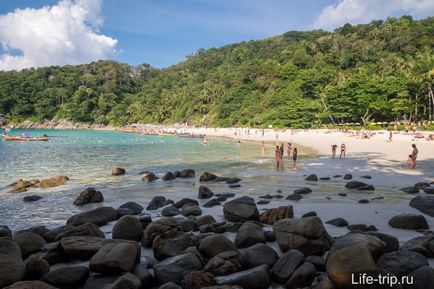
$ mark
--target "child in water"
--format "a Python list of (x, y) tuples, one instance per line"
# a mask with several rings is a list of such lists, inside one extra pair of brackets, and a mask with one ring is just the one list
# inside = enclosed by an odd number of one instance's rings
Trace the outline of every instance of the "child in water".
[(408, 168), (409, 169), (414, 169), (415, 167), (415, 163), (412, 155), (409, 155), (407, 160)]

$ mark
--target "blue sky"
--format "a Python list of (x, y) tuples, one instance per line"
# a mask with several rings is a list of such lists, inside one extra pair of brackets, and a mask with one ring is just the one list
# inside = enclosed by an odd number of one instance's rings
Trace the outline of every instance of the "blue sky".
[[(100, 58), (109, 58), (134, 65), (142, 63), (148, 63), (157, 67), (165, 67), (183, 60), (187, 55), (195, 52), (200, 48), (219, 47), (231, 43), (264, 38), (280, 34), (290, 30), (309, 30), (315, 28), (321, 28), (331, 30), (345, 23), (364, 23), (376, 18), (383, 18), (405, 14), (410, 14), (417, 18), (429, 16), (434, 14), (433, 0), (237, 0), (63, 0), (63, 5), (59, 4), (59, 0), (0, 0), (0, 69), (18, 69), (30, 66), (88, 62)], [(55, 13), (50, 7), (58, 8)]]

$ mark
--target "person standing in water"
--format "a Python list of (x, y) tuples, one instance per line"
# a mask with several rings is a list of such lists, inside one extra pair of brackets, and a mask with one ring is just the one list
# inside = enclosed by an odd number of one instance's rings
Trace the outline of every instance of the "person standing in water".
[(344, 159), (346, 155), (346, 147), (345, 143), (343, 143), (341, 144), (341, 148), (340, 157), (338, 158), (342, 158), (342, 155)]
[(276, 166), (277, 170), (279, 170), (280, 166), (282, 160), (281, 151), (279, 147), (280, 146), (276, 146), (275, 154)]
[(337, 147), (339, 147), (335, 144), (334, 143), (331, 147), (332, 151), (332, 159), (335, 159), (336, 155)]
[(283, 160), (284, 150), (284, 145), (282, 142), (280, 148), (281, 157)]
[(296, 169), (296, 165), (298, 154), (297, 148), (294, 148), (293, 151), (293, 169)]
[(289, 142), (287, 148), (288, 159), (289, 157), (290, 159), (291, 151), (291, 146), (292, 146), (291, 142)]
[(415, 144), (412, 144), (412, 146), (413, 150), (411, 155), (413, 160), (413, 169), (417, 168), (416, 167), (416, 162), (418, 154), (418, 150)]

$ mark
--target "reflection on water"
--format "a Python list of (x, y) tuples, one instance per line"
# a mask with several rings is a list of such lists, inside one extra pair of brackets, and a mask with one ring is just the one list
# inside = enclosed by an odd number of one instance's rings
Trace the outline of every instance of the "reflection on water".
[[(239, 145), (235, 141), (211, 139), (210, 145), (203, 145), (201, 140), (173, 137), (146, 136), (116, 132), (90, 131), (48, 131), (39, 130), (30, 132), (33, 136), (46, 133), (51, 136), (51, 141), (47, 143), (37, 142), (20, 143), (12, 142), (0, 142), (0, 224), (8, 224), (14, 229), (41, 224), (49, 226), (62, 225), (69, 216), (82, 210), (72, 204), (77, 194), (87, 186), (93, 185), (104, 193), (106, 204), (116, 206), (128, 201), (135, 201), (144, 205), (154, 196), (162, 195), (175, 200), (185, 197), (197, 198), (198, 176), (194, 179), (179, 179), (169, 182), (158, 181), (151, 184), (145, 184), (140, 179), (139, 173), (146, 170), (152, 171), (158, 175), (170, 171), (192, 168), (199, 174), (207, 170), (222, 176), (238, 177), (243, 179), (241, 188), (229, 188), (225, 183), (211, 183), (207, 184), (215, 193), (228, 191), (256, 196), (267, 194), (276, 194), (276, 190), (280, 190), (285, 197), (295, 189), (304, 186), (310, 186), (314, 192), (305, 197), (302, 202), (323, 203), (353, 203), (362, 198), (393, 195), (393, 198), (387, 198), (387, 202), (405, 202), (409, 197), (388, 188), (379, 188), (373, 193), (367, 192), (349, 193), (348, 197), (339, 197), (336, 193), (344, 191), (342, 178), (310, 184), (304, 181), (304, 175), (309, 173), (306, 164), (316, 162), (316, 156), (305, 148), (299, 148), (300, 157), (297, 170), (292, 170), (292, 161), (285, 156), (283, 162), (283, 170), (277, 172), (275, 168), (273, 144), (267, 144), (264, 154), (261, 143), (243, 143)], [(6, 185), (18, 179), (40, 179), (60, 174), (67, 175), (71, 180), (64, 186), (48, 189), (35, 188), (21, 194), (10, 194)], [(111, 177), (111, 169), (115, 166), (124, 167), (127, 171), (126, 176)], [(44, 198), (34, 203), (23, 203), (22, 197), (38, 193)], [(283, 198), (276, 203), (289, 204)], [(377, 200), (376, 202), (386, 202), (386, 200)]]

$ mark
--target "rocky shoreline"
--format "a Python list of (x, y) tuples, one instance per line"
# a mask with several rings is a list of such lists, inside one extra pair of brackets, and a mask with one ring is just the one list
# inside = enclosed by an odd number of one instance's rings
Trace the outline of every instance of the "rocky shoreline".
[(78, 122), (74, 122), (63, 119), (54, 118), (49, 120), (48, 119), (41, 121), (33, 121), (27, 120), (17, 124), (11, 124), (14, 128), (19, 129), (57, 129), (62, 130), (60, 129), (71, 130), (115, 130), (118, 128), (111, 126), (99, 124), (89, 124)]
[[(434, 269), (428, 264), (428, 258), (434, 258), (434, 235), (424, 215), (434, 217), (434, 200), (432, 183), (419, 183), (403, 189), (403, 193), (416, 194), (423, 192), (411, 200), (409, 205), (424, 214), (399, 214), (390, 219), (388, 223), (390, 227), (416, 231), (422, 234), (400, 245), (396, 237), (382, 232), (370, 224), (351, 224), (343, 218), (322, 221), (313, 210), (298, 218), (294, 214), (294, 208), (303, 196), (313, 191), (307, 187), (298, 189), (286, 197), (289, 203), (278, 207), (260, 210), (257, 204), (268, 204), (271, 199), (286, 198), (281, 191), (261, 196), (257, 200), (248, 196), (238, 196), (234, 193), (214, 193), (206, 183), (220, 183), (230, 188), (241, 186), (242, 180), (232, 177), (222, 177), (206, 171), (197, 180), (201, 183), (197, 197), (171, 200), (163, 196), (156, 196), (144, 206), (134, 202), (127, 202), (116, 208), (104, 206), (89, 210), (85, 207), (89, 204), (101, 204), (105, 201), (103, 193), (93, 188), (88, 188), (75, 197), (74, 206), (83, 207), (84, 211), (70, 217), (64, 226), (50, 229), (40, 226), (13, 232), (5, 225), (0, 225), (0, 288), (16, 289), (21, 288), (49, 289), (58, 288), (109, 289), (137, 289), (141, 288), (176, 289), (218, 288), (222, 289), (311, 288), (315, 289), (350, 288), (383, 288), (428, 289), (434, 286)], [(157, 181), (174, 182), (179, 178), (196, 180), (196, 172), (190, 168), (182, 171), (168, 172), (160, 176), (150, 172), (142, 172), (140, 177), (144, 183), (152, 183)], [(360, 285), (359, 277), (364, 273), (377, 279), (380, 274), (399, 278), (406, 277), (413, 281), (413, 285)], [(350, 174), (334, 177), (343, 179), (348, 190), (376, 190), (371, 184), (353, 180)], [(347, 228), (349, 232), (337, 237), (331, 237), (323, 224)], [(17, 188), (44, 184), (48, 179), (37, 182), (20, 181), (13, 184)], [(121, 168), (113, 168), (112, 172), (113, 178), (121, 178), (126, 172)], [(320, 182), (316, 175), (308, 175), (306, 182)], [(107, 225), (113, 225), (107, 233), (101, 228)], [(58, 183), (50, 182), (54, 187)]]

